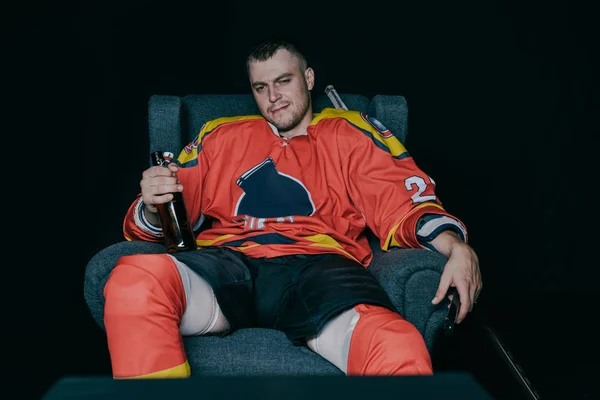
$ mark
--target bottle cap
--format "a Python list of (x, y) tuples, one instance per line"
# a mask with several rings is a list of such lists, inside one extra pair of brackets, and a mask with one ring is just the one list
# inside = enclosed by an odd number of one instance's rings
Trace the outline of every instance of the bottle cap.
[(172, 152), (168, 152), (156, 151), (151, 153), (151, 155), (152, 165), (157, 166), (166, 166), (172, 162), (174, 158), (174, 154)]
[(174, 154), (171, 152), (163, 152), (163, 158), (165, 163), (167, 164), (172, 162), (174, 158)]

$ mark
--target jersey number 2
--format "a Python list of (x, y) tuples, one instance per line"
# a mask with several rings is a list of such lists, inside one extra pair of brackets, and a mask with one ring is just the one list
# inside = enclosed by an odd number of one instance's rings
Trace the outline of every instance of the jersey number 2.
[[(418, 190), (411, 197), (414, 203), (420, 203), (428, 201), (435, 201), (436, 197), (435, 195), (427, 195), (423, 196), (422, 193), (428, 188), (428, 184), (422, 177), (418, 176), (412, 176), (405, 179), (405, 186), (408, 191)], [(435, 183), (431, 177), (428, 178), (433, 186)]]

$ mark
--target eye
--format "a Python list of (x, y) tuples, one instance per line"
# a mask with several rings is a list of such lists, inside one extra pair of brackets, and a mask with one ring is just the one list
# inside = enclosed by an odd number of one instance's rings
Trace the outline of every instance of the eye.
[(286, 84), (290, 82), (290, 79), (288, 78), (284, 79), (283, 79), (278, 82), (281, 84)]
[(255, 91), (258, 92), (259, 92), (263, 91), (264, 87), (265, 86), (257, 86), (259, 87), (255, 87)]

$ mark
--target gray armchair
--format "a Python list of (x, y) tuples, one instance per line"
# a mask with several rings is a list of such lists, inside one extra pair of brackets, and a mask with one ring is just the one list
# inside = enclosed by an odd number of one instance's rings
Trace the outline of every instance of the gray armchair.
[[(283, 332), (262, 328), (240, 329), (227, 337), (184, 337), (184, 343), (193, 375), (341, 375), (342, 371), (305, 347), (295, 346), (288, 340)], [(455, 310), (447, 308), (451, 303), (447, 300), (437, 305), (432, 305), (431, 300), (434, 296), (447, 258), (433, 251), (418, 249), (395, 249), (387, 253), (380, 250), (378, 240), (369, 232), (369, 239), (374, 252), (374, 257), (369, 269), (380, 282), (401, 314), (422, 333), (430, 353), (434, 354), (444, 335), (452, 332)], [(176, 154), (197, 135), (205, 121), (220, 117), (260, 113), (252, 98), (252, 95), (189, 95), (184, 97), (155, 95), (150, 98), (148, 112), (150, 151), (171, 151)], [(103, 315), (104, 307), (103, 288), (119, 257), (132, 254), (165, 252), (166, 248), (161, 244), (137, 241), (132, 242), (124, 241), (112, 245), (98, 252), (87, 264), (84, 285), (84, 296), (92, 316), (100, 328), (104, 329)], [(377, 118), (398, 137), (401, 142), (405, 142), (407, 131), (407, 105), (404, 96), (375, 95), (371, 100), (362, 95), (341, 94), (342, 99), (349, 109), (361, 111)], [(328, 97), (322, 94), (313, 98), (313, 111), (317, 112), (332, 105)]]

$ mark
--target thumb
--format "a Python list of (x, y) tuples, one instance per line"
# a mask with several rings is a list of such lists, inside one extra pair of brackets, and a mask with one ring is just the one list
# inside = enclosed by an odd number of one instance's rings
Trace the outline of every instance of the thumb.
[(157, 213), (158, 211), (157, 206), (153, 204), (149, 204), (148, 202), (144, 202), (144, 212)]
[(438, 304), (445, 296), (447, 292), (450, 285), (450, 279), (449, 279), (447, 274), (442, 274), (440, 281), (440, 283), (436, 292), (435, 296), (432, 301), (432, 304)]
[(176, 165), (178, 164), (170, 163), (169, 162), (168, 167), (173, 173), (176, 173), (179, 169), (180, 168)]

